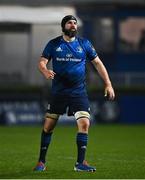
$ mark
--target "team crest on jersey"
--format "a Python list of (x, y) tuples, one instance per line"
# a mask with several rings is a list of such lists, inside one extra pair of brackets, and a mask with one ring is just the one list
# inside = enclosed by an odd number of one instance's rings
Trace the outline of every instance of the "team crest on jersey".
[(56, 48), (57, 53), (58, 52), (62, 52), (63, 51), (61, 47), (57, 47), (59, 48)]
[(82, 53), (83, 49), (79, 46), (78, 48), (77, 46), (77, 52)]

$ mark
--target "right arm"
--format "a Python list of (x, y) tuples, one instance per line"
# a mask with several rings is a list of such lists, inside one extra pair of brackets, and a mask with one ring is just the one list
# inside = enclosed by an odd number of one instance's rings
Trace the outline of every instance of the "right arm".
[(56, 73), (54, 71), (47, 69), (47, 64), (49, 61), (49, 60), (43, 57), (41, 57), (38, 64), (38, 68), (42, 74), (43, 74), (46, 79), (54, 79), (54, 77)]

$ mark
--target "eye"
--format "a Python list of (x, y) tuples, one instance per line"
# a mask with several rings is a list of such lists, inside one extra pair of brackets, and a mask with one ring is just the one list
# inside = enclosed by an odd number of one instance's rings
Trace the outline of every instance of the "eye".
[(68, 21), (67, 25), (68, 24), (72, 24), (76, 25), (78, 23), (75, 21)]

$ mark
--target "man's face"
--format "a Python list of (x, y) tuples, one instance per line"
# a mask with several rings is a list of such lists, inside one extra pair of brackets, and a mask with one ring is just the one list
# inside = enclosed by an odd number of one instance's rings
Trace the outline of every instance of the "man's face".
[(77, 22), (74, 20), (68, 20), (70, 21), (66, 22), (65, 27), (65, 29), (75, 31), (77, 30)]
[(66, 22), (65, 27), (65, 32), (64, 30), (65, 35), (69, 36), (70, 37), (74, 37), (76, 35), (77, 31), (77, 22), (74, 20), (70, 20)]

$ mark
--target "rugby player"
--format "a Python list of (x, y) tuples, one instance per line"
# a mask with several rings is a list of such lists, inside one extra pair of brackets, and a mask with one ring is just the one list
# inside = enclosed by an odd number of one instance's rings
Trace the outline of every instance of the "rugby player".
[[(86, 72), (85, 66), (87, 62), (92, 63), (100, 75), (104, 82), (105, 95), (111, 100), (113, 100), (115, 96), (114, 90), (111, 83), (108, 73), (105, 67), (99, 57), (96, 51), (89, 40), (76, 36), (77, 32), (77, 19), (71, 15), (67, 15), (61, 20), (62, 35), (53, 39), (49, 41), (44, 49), (38, 65), (40, 71), (44, 76), (48, 80), (52, 80), (51, 97), (45, 116), (43, 128), (41, 136), (40, 154), (37, 165), (34, 169), (36, 171), (43, 171), (46, 169), (45, 165), (46, 159), (46, 155), (51, 139), (53, 132), (58, 120), (60, 115), (66, 113), (66, 108), (68, 108), (68, 115), (72, 115), (75, 117), (78, 130), (76, 137), (77, 151), (77, 158), (74, 167), (74, 171), (90, 171), (92, 172), (96, 170), (96, 168), (89, 165), (85, 160), (85, 156), (88, 140), (88, 132), (90, 124), (90, 109), (88, 97), (86, 90), (85, 76)], [(52, 69), (48, 69), (47, 64), (52, 60)]]

